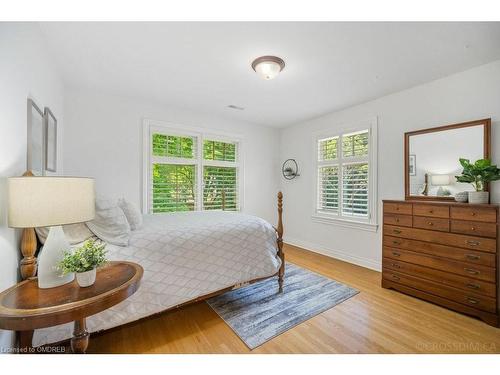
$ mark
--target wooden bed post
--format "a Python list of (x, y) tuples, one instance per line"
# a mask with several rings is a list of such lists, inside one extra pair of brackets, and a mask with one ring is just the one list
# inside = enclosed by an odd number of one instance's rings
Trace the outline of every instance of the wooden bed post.
[(283, 250), (283, 224), (282, 220), (283, 202), (283, 195), (281, 191), (279, 191), (277, 196), (278, 200), (278, 222), (276, 230), (277, 234), (277, 243), (278, 255), (281, 260), (281, 264), (280, 268), (278, 272), (279, 292), (283, 292), (283, 284), (285, 269), (285, 258)]

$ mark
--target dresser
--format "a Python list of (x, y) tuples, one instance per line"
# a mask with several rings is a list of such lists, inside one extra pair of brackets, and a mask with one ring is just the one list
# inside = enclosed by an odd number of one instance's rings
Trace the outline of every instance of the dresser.
[(499, 327), (500, 323), (499, 273), (500, 267), (498, 234), (499, 205), (477, 205), (453, 202), (405, 201), (383, 200), (383, 259), (382, 286), (404, 293), (483, 320), (488, 324)]

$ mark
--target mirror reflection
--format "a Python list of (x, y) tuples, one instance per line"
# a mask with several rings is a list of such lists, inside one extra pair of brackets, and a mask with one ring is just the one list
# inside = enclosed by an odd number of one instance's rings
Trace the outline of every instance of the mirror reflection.
[(474, 191), (473, 187), (469, 184), (456, 182), (455, 176), (461, 174), (462, 168), (458, 159), (465, 158), (473, 161), (484, 158), (484, 126), (480, 125), (412, 135), (409, 138), (408, 172), (409, 178), (409, 191), (411, 196), (448, 197), (453, 197), (456, 193), (464, 191)]

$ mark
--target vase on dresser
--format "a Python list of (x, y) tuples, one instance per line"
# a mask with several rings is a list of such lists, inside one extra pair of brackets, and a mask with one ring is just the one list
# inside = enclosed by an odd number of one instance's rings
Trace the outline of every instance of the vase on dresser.
[(485, 191), (472, 191), (468, 193), (468, 199), (469, 203), (474, 204), (485, 204), (489, 203), (489, 192)]

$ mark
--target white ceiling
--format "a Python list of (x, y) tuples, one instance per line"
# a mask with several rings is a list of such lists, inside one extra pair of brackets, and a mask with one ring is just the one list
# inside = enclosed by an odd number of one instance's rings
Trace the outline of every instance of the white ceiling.
[[(41, 28), (57, 61), (67, 85), (92, 89), (161, 102), (167, 105), (278, 127), (285, 126), (474, 67), (500, 58), (500, 23), (279, 23), (176, 23), (41, 23)], [(250, 66), (253, 59), (266, 53), (282, 57), (287, 64), (284, 70), (275, 80), (265, 81), (258, 77)], [(228, 104), (244, 107), (243, 111), (227, 108)]]

